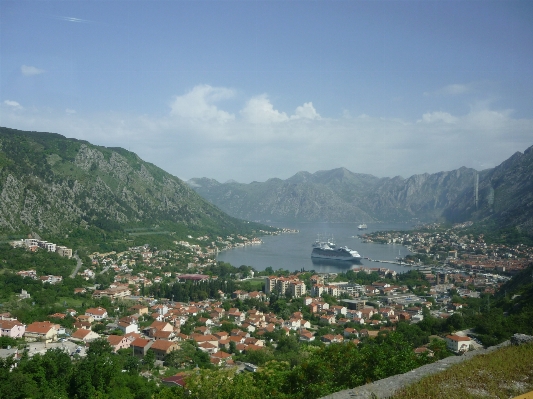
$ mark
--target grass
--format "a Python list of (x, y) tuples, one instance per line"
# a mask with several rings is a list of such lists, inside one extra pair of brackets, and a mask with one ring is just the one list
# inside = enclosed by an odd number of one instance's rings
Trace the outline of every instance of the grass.
[(81, 306), (84, 301), (84, 299), (73, 298), (67, 297), (58, 297), (57, 302), (58, 305), (63, 306), (66, 301), (66, 306), (71, 307), (81, 307)]
[(505, 347), (489, 354), (477, 356), (470, 360), (454, 366), (443, 372), (424, 378), (418, 382), (399, 391), (389, 399), (445, 399), (512, 398), (533, 390), (533, 343), (525, 345)]
[(262, 289), (262, 285), (264, 281), (264, 278), (258, 277), (257, 278), (253, 278), (246, 280), (243, 281), (250, 284), (249, 285), (252, 289), (256, 290), (260, 290)]

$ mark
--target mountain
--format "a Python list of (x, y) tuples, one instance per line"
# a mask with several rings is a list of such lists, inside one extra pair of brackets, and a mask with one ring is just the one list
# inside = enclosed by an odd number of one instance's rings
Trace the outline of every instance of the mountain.
[(378, 178), (371, 175), (353, 173), (344, 168), (312, 173), (300, 172), (286, 180), (270, 179), (263, 183), (254, 182), (249, 184), (233, 183), (219, 183), (215, 180), (203, 178), (188, 180), (190, 186), (205, 198), (232, 215), (252, 220), (295, 221), (315, 222), (320, 221), (341, 222), (404, 221), (416, 218), (433, 220), (440, 216), (443, 209), (451, 205), (462, 191), (473, 184), (474, 170), (465, 168), (450, 172), (416, 175), (406, 179), (400, 177), (388, 178)]
[[(197, 178), (188, 181), (191, 187), (202, 196), (231, 215), (249, 220), (317, 222), (321, 221), (338, 222), (408, 221), (416, 218), (422, 221), (448, 220), (454, 222), (461, 222), (469, 220), (491, 221), (502, 227), (516, 226), (533, 235), (533, 151), (531, 147), (523, 153), (517, 153), (497, 167), (479, 172), (465, 167), (450, 171), (431, 174), (418, 174), (405, 179), (401, 177), (381, 178), (366, 174), (358, 174), (342, 168), (313, 173), (300, 172), (285, 180), (275, 179), (247, 184), (232, 182), (220, 183), (213, 179)], [(475, 180), (479, 179), (477, 208), (475, 202)]]
[(518, 152), (496, 167), (479, 173), (478, 194), (477, 207), (473, 197), (473, 190), (463, 192), (452, 205), (444, 210), (443, 214), (449, 221), (461, 221), (470, 219), (491, 222), (503, 228), (516, 227), (529, 235), (533, 235), (533, 145), (522, 153)]
[(152, 164), (144, 161), (135, 154), (121, 148), (109, 148), (96, 146), (84, 141), (66, 138), (58, 134), (19, 131), (0, 127), (0, 235), (26, 234), (32, 231), (54, 235), (93, 228), (108, 231), (141, 228), (165, 227), (180, 231), (245, 232), (252, 228), (252, 224), (231, 217), (203, 199), (182, 181)]

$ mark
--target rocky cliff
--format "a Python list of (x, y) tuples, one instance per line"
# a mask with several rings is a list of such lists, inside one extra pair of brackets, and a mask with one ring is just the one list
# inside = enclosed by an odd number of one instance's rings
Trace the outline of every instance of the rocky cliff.
[(110, 148), (94, 146), (87, 142), (66, 138), (57, 134), (18, 131), (0, 127), (0, 234), (20, 233), (32, 231), (54, 233), (92, 226), (105, 230), (153, 226), (157, 224), (172, 224), (192, 229), (212, 229), (216, 230), (248, 228), (248, 224), (229, 216), (204, 200), (179, 179), (144, 161), (135, 154), (120, 148)]
[[(215, 180), (203, 178), (192, 179), (188, 182), (199, 194), (231, 215), (251, 220), (272, 221), (321, 221), (338, 222), (407, 221), (416, 218), (422, 221), (448, 220), (454, 222), (460, 222), (468, 220), (489, 221), (500, 227), (516, 227), (533, 235), (533, 150), (531, 146), (523, 153), (517, 153), (497, 167), (479, 172), (473, 169), (462, 167), (452, 171), (414, 175), (406, 179), (400, 177), (380, 178), (370, 175), (353, 173), (343, 168), (313, 173), (300, 172), (286, 180), (273, 179), (260, 183), (243, 184), (234, 182), (220, 183)], [(475, 190), (477, 182), (477, 205)]]
[(406, 179), (400, 177), (388, 178), (379, 178), (369, 175), (353, 173), (346, 169), (340, 168), (328, 171), (320, 171), (313, 174), (301, 172), (286, 180), (272, 179), (262, 183), (243, 184), (232, 182), (222, 184), (210, 179), (193, 179), (188, 182), (199, 194), (232, 215), (253, 220), (294, 221), (369, 222), (378, 220), (385, 221), (404, 221), (416, 218), (433, 220), (441, 216), (442, 211), (453, 204), (460, 194), (469, 187), (473, 187), (475, 170), (464, 168), (449, 172), (416, 175)]
[(522, 153), (518, 152), (497, 167), (479, 173), (478, 194), (476, 203), (473, 189), (463, 191), (457, 199), (448, 207), (444, 210), (443, 215), (450, 221), (460, 221), (469, 219), (476, 220), (486, 220), (502, 227), (516, 227), (520, 230), (533, 234), (533, 146)]

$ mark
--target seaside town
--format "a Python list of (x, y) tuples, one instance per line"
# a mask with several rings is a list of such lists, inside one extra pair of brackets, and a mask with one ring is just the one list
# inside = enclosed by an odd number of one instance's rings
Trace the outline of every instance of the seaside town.
[[(358, 343), (395, 329), (399, 322), (415, 324), (430, 316), (439, 319), (448, 319), (466, 309), (468, 298), (479, 298), (481, 294), (493, 294), (503, 283), (533, 260), (533, 249), (523, 245), (512, 246), (487, 244), (482, 236), (463, 235), (457, 227), (448, 230), (427, 230), (416, 232), (384, 232), (361, 235), (362, 240), (385, 244), (393, 243), (407, 246), (411, 252), (401, 263), (412, 265), (409, 281), (404, 280), (405, 276), (387, 268), (355, 267), (348, 272), (323, 274), (304, 272), (273, 274), (273, 270), (258, 272), (251, 268), (237, 269), (228, 277), (241, 288), (228, 292), (218, 288), (215, 297), (198, 296), (199, 300), (185, 302), (153, 295), (152, 286), (188, 284), (195, 286), (217, 281), (220, 277), (209, 271), (218, 266), (214, 255), (219, 248), (261, 244), (260, 238), (232, 237), (197, 237), (194, 244), (187, 241), (175, 241), (176, 249), (160, 251), (147, 245), (131, 248), (124, 252), (94, 253), (89, 256), (92, 263), (81, 268), (76, 274), (87, 283), (73, 289), (72, 298), (83, 298), (81, 306), (72, 306), (26, 325), (8, 312), (0, 314), (1, 335), (15, 339), (18, 346), (0, 350), (0, 356), (20, 357), (25, 350), (31, 356), (53, 348), (61, 348), (73, 356), (84, 356), (90, 343), (105, 338), (115, 351), (126, 349), (137, 358), (153, 358), (154, 364), (163, 367), (168, 363), (169, 355), (189, 343), (207, 356), (209, 364), (219, 367), (237, 367), (253, 372), (257, 366), (241, 361), (249, 352), (278, 345), (281, 337), (291, 337), (302, 344), (321, 345), (346, 342)], [(461, 353), (481, 347), (479, 340), (463, 330), (438, 336), (452, 353)], [(11, 243), (14, 250), (20, 246), (30, 252), (42, 251), (57, 252), (68, 259), (72, 256), (72, 250), (32, 238)], [(62, 276), (40, 275), (34, 269), (17, 271), (17, 275), (51, 285), (62, 284)], [(416, 353), (433, 354), (428, 343), (414, 349)], [(173, 385), (180, 379), (174, 375), (162, 379), (162, 383)], [(23, 289), (18, 300), (32, 301), (31, 295)], [(98, 277), (107, 276), (108, 284), (95, 283), (104, 279)], [(92, 307), (82, 306), (90, 303), (100, 305)]]

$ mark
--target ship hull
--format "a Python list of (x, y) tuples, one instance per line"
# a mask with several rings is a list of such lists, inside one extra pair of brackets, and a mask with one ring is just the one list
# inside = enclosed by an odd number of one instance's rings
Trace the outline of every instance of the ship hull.
[(336, 250), (314, 249), (312, 252), (311, 257), (315, 259), (334, 260), (339, 261), (343, 261), (360, 262), (362, 257), (348, 253), (346, 253)]

